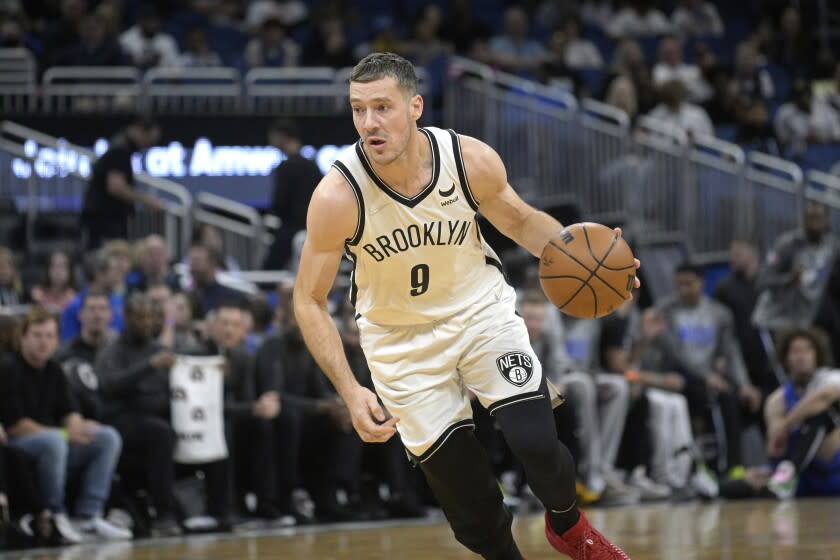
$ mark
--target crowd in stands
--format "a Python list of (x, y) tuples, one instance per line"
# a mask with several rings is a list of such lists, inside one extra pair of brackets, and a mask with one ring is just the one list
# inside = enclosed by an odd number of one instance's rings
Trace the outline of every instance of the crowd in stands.
[(429, 69), (437, 103), (447, 55), (455, 54), (470, 57), (499, 69), (615, 104), (614, 88), (622, 91), (620, 106), (632, 119), (645, 114), (692, 134), (715, 135), (746, 146), (827, 169), (831, 162), (805, 157), (809, 147), (840, 141), (840, 58), (837, 50), (818, 42), (814, 34), (817, 14), (792, 2), (755, 2), (740, 7), (706, 0), (547, 0), (525, 3), (493, 1), (484, 6), (468, 0), (434, 3), (418, 2), (366, 4), (363, 13), (346, 1), (256, 0), (146, 2), (111, 0), (67, 0), (49, 3), (27, 3), (15, 1), (0, 4), (0, 46), (30, 48), (43, 70), (52, 66), (133, 65), (143, 70), (154, 67), (233, 66), (244, 70), (252, 67), (350, 66), (371, 51), (394, 51)]
[[(274, 525), (423, 516), (432, 499), (396, 438), (383, 445), (364, 445), (352, 430), (348, 413), (304, 346), (290, 306), (291, 286), (284, 283), (269, 293), (247, 294), (225, 283), (222, 275), (239, 269), (213, 226), (198, 227), (186, 255), (170, 255), (166, 239), (155, 235), (129, 240), (127, 222), (137, 206), (160, 210), (162, 202), (133, 188), (132, 152), (156, 144), (161, 129), (153, 120), (133, 119), (94, 167), (82, 213), (85, 252), (56, 252), (21, 271), (21, 254), (0, 246), (0, 514), (8, 503), (17, 544), (70, 544), (93, 536), (110, 539), (224, 530), (256, 520)], [(728, 276), (711, 289), (704, 284), (705, 270), (688, 260), (673, 271), (673, 294), (642, 308), (638, 298), (603, 320), (571, 319), (546, 302), (532, 262), (509, 272), (519, 291), (520, 311), (546, 374), (567, 398), (555, 411), (559, 435), (576, 457), (581, 502), (623, 506), (644, 500), (840, 494), (840, 380), (830, 356), (840, 353), (840, 247), (824, 205), (807, 203), (800, 228), (774, 240), (733, 239)], [(601, 98), (635, 118), (647, 113), (692, 135), (711, 134), (731, 125), (739, 143), (792, 155), (814, 143), (840, 140), (840, 65), (816, 49), (795, 6), (771, 10), (725, 54), (716, 47), (729, 30), (714, 4), (695, 0), (673, 3), (664, 12), (652, 1), (535, 2), (531, 12), (515, 5), (504, 8), (498, 22), (481, 20), (477, 3), (461, 0), (372, 17), (368, 23), (345, 2), (195, 0), (172, 3), (65, 0), (57, 5), (0, 1), (0, 42), (31, 48), (44, 68), (58, 64), (132, 64), (141, 68), (229, 64), (247, 66), (348, 65), (370, 50), (395, 50), (427, 65), (450, 53), (467, 55), (504, 70)], [(189, 358), (221, 357), (223, 455), (198, 461), (178, 460), (179, 433), (171, 411), (183, 394), (171, 387), (171, 371)], [(321, 172), (299, 153), (302, 144), (293, 123), (277, 121), (269, 129), (270, 142), (290, 156), (275, 171), (277, 186), (271, 211), (283, 219), (265, 267), (293, 269), (306, 204)], [(478, 435), (490, 453), (510, 504), (527, 509), (535, 500), (492, 419), (475, 401)], [(372, 386), (345, 291), (338, 286), (329, 302), (353, 369), (362, 385)], [(763, 255), (756, 242), (775, 242)]]

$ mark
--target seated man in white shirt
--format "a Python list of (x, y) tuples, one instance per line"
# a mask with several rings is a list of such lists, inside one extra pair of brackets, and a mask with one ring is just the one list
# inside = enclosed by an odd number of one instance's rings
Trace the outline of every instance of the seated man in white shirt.
[(562, 31), (566, 39), (564, 60), (567, 67), (574, 70), (589, 69), (601, 69), (604, 65), (604, 61), (600, 52), (593, 42), (587, 39), (581, 37), (582, 24), (578, 18), (569, 18), (565, 23)]
[(160, 31), (161, 21), (156, 9), (152, 6), (144, 5), (136, 25), (124, 32), (118, 40), (123, 50), (132, 60), (135, 66), (144, 69), (159, 66), (177, 66), (179, 62), (179, 52), (177, 44), (173, 37)]
[(659, 86), (673, 80), (678, 80), (684, 84), (688, 91), (692, 102), (701, 103), (711, 98), (713, 92), (711, 87), (705, 80), (699, 67), (693, 64), (686, 64), (683, 60), (682, 45), (676, 37), (668, 36), (661, 39), (658, 46), (658, 60), (653, 70), (653, 76), (654, 85)]
[(661, 122), (666, 125), (683, 131), (690, 135), (703, 135), (714, 136), (714, 130), (713, 125), (705, 109), (687, 101), (688, 93), (683, 83), (677, 80), (672, 80), (661, 87), (659, 91), (662, 102), (650, 112), (649, 116)]

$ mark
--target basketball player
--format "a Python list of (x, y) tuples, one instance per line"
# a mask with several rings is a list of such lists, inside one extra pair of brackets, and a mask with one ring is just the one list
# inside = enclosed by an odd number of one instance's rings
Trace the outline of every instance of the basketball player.
[[(308, 347), (347, 404), (355, 428), (365, 442), (384, 442), (398, 432), (413, 461), (420, 465), (459, 542), (488, 560), (518, 560), (522, 558), (511, 534), (511, 520), (487, 457), (474, 435), (468, 391), (472, 392), (495, 418), (507, 442), (524, 467), (531, 488), (547, 508), (546, 535), (553, 548), (575, 559), (628, 559), (627, 555), (595, 530), (576, 506), (574, 465), (570, 453), (557, 439), (548, 389), (522, 320), (515, 312), (515, 292), (504, 280), (498, 257), (483, 240), (476, 221), (476, 212), (536, 256), (562, 227), (558, 221), (524, 203), (507, 183), (505, 167), (496, 152), (481, 141), (437, 128), (417, 128), (424, 107), (413, 65), (393, 53), (375, 53), (364, 58), (352, 71), (348, 91), (359, 142), (343, 151), (315, 191), (308, 210), (307, 238), (302, 251), (294, 295), (294, 310)], [(344, 253), (355, 264), (350, 291), (362, 345), (382, 407), (374, 394), (358, 384), (348, 365), (336, 327), (327, 310), (327, 298)]]

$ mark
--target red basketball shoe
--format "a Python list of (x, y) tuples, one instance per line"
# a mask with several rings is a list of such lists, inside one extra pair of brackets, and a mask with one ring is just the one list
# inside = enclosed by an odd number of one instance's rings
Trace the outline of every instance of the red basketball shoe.
[(577, 523), (561, 536), (557, 535), (551, 526), (547, 511), (545, 517), (545, 533), (550, 544), (558, 551), (568, 556), (573, 560), (631, 560), (628, 555), (608, 540), (598, 531), (590, 525), (584, 513), (580, 510), (580, 517)]

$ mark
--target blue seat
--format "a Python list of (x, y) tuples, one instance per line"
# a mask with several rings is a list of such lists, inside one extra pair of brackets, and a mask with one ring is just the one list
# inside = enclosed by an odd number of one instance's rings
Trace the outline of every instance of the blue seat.
[(787, 70), (782, 66), (775, 64), (768, 64), (766, 68), (772, 78), (774, 87), (775, 94), (774, 99), (781, 102), (787, 101), (791, 92), (792, 80)]
[(818, 144), (809, 146), (805, 153), (796, 158), (796, 162), (805, 169), (814, 169), (829, 173), (833, 165), (840, 161), (840, 143), (830, 143), (828, 144)]

